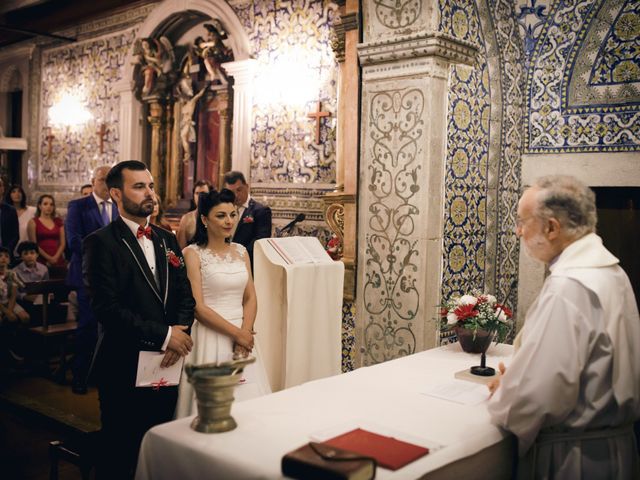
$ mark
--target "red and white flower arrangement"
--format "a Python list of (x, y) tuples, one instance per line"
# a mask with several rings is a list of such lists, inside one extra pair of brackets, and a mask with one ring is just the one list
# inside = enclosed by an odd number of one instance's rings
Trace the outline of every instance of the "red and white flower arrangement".
[(254, 217), (250, 215), (248, 215), (242, 218), (242, 223), (248, 224), (249, 223), (254, 223)]
[(453, 298), (443, 304), (440, 313), (442, 324), (447, 328), (452, 329), (456, 327), (474, 331), (474, 336), (479, 329), (496, 333), (496, 341), (500, 342), (505, 339), (512, 326), (512, 311), (505, 305), (498, 303), (495, 296), (483, 293), (475, 296), (467, 294)]
[(169, 264), (170, 265), (175, 268), (179, 268), (184, 267), (184, 261), (182, 257), (180, 257), (174, 253), (171, 249), (167, 249), (166, 256), (167, 254), (167, 260)]

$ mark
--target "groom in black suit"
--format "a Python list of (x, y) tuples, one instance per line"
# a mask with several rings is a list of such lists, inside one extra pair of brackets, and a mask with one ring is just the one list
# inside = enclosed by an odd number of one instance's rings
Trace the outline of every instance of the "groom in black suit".
[(143, 350), (164, 352), (163, 366), (170, 366), (189, 353), (192, 346), (189, 330), (194, 318), (194, 302), (181, 253), (174, 234), (149, 224), (148, 218), (153, 210), (153, 177), (142, 162), (132, 160), (119, 163), (109, 171), (106, 180), (111, 196), (118, 206), (121, 217), (84, 239), (83, 272), (93, 311), (101, 327), (92, 373), (95, 377), (99, 392), (102, 428), (102, 443), (97, 460), (99, 478), (122, 479), (132, 478), (135, 469), (140, 443), (145, 432), (153, 426), (172, 419), (177, 399), (177, 386), (153, 388), (135, 386), (139, 353)]

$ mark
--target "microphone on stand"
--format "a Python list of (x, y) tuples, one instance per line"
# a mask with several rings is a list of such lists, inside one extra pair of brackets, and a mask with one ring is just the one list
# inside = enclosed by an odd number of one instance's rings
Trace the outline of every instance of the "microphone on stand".
[(276, 233), (279, 235), (285, 232), (287, 232), (291, 230), (296, 224), (301, 222), (305, 220), (306, 216), (304, 213), (299, 213), (294, 219), (283, 227), (279, 229), (276, 229)]

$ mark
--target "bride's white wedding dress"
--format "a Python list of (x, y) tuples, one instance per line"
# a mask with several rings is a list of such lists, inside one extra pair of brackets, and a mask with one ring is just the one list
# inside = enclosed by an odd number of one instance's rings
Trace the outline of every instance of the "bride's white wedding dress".
[[(205, 247), (191, 245), (185, 248), (194, 250), (198, 254), (200, 261), (202, 295), (205, 304), (229, 322), (238, 327), (242, 325), (244, 292), (249, 276), (245, 263), (246, 249), (241, 244), (231, 243), (231, 252), (222, 258)], [(184, 363), (201, 364), (222, 362), (231, 360), (233, 355), (233, 340), (229, 337), (213, 330), (195, 320), (192, 329), (193, 348)], [(246, 367), (241, 382), (236, 388), (234, 394), (236, 401), (248, 399), (271, 393), (269, 384), (256, 342), (252, 354), (256, 358), (256, 362)], [(179, 394), (176, 412), (176, 419), (198, 413), (194, 392), (185, 372), (183, 372), (179, 387)]]

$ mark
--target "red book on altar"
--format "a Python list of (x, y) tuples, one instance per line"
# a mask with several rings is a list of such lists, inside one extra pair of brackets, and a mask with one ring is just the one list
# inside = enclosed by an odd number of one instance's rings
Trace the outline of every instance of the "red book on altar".
[(424, 447), (401, 441), (391, 437), (380, 435), (359, 428), (328, 440), (323, 443), (334, 447), (350, 451), (361, 455), (375, 458), (379, 466), (392, 470), (397, 470), (429, 453), (429, 449)]

